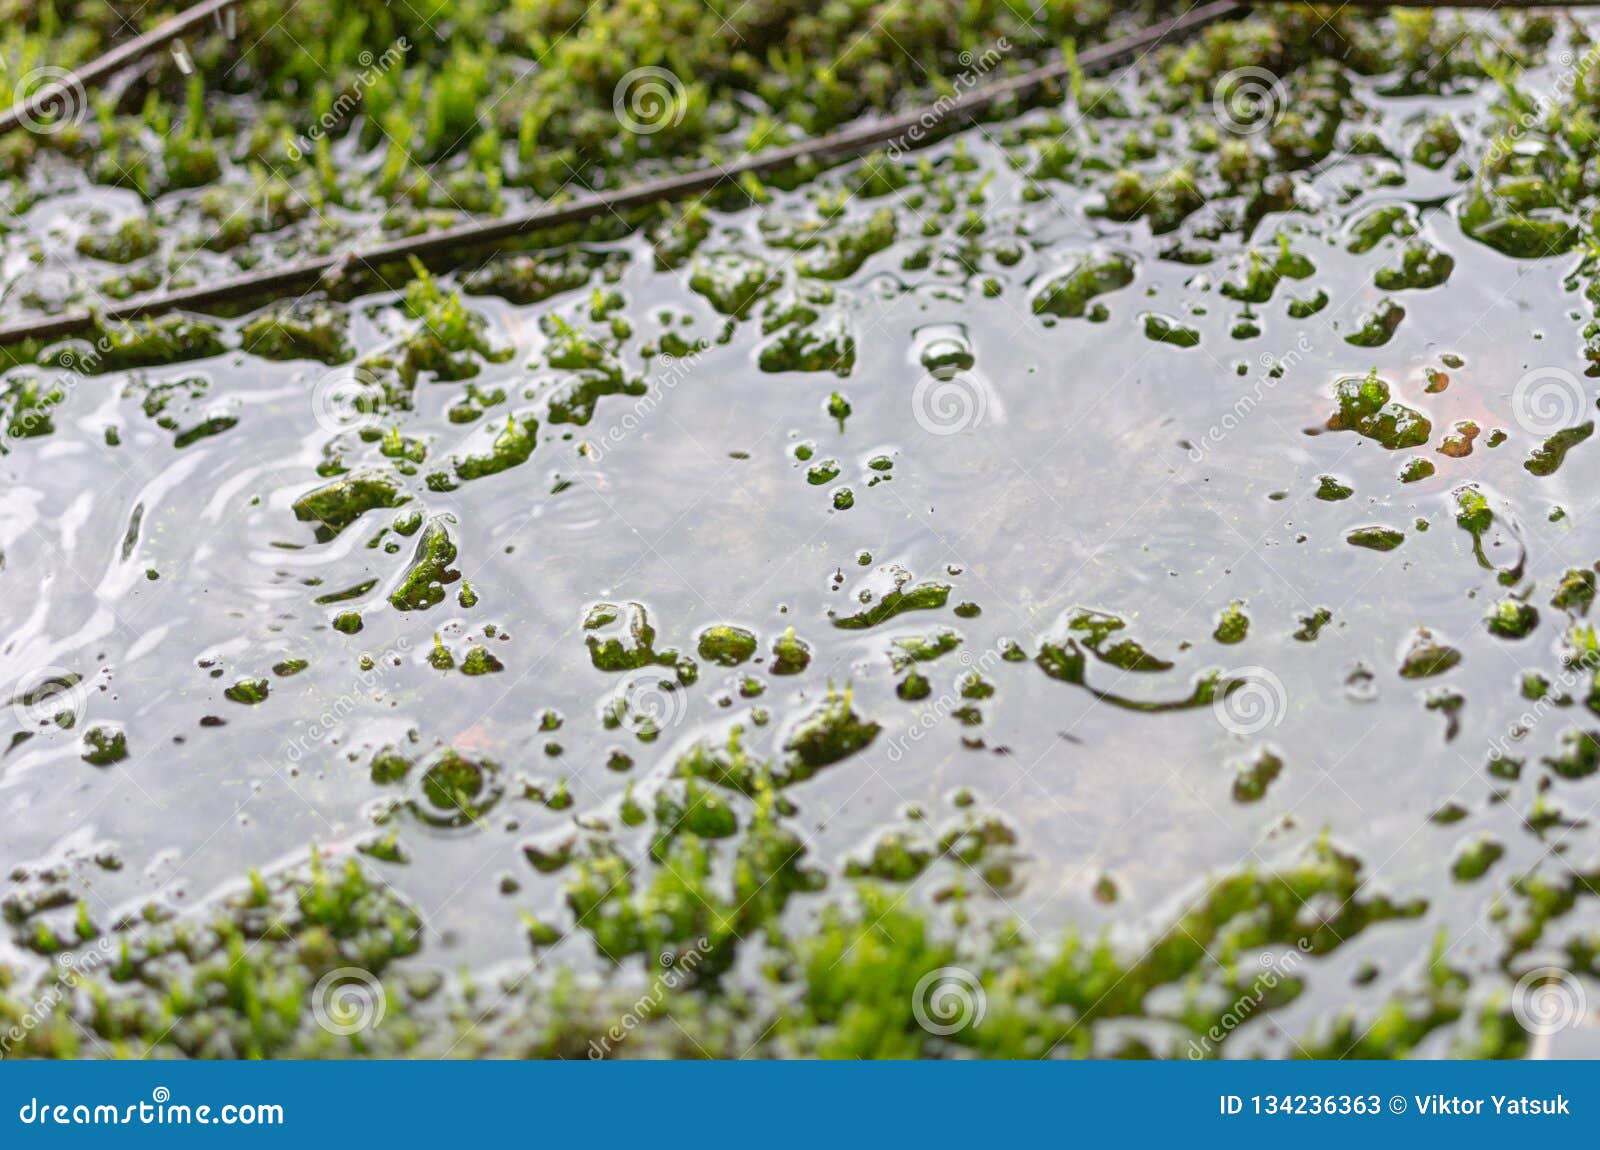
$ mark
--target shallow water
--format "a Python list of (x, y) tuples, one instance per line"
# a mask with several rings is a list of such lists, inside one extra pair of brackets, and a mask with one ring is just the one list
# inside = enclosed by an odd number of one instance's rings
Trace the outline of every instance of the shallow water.
[[(1516, 262), (1461, 235), (1453, 173), (1346, 154), (1305, 176), (1309, 211), (1265, 218), (1251, 239), (1270, 251), (1280, 227), (1316, 271), (1249, 309), (1218, 289), (1239, 274), (1246, 245), (1229, 235), (1203, 268), (1160, 258), (1176, 237), (1088, 216), (1092, 192), (1057, 181), (1031, 203), (993, 124), (931, 149), (935, 177), (980, 198), (986, 233), (969, 243), (915, 190), (849, 202), (847, 221), (894, 209), (899, 238), (841, 281), (820, 311), (855, 337), (848, 371), (763, 371), (762, 302), (735, 324), (690, 286), (691, 268), (658, 269), (645, 237), (583, 247), (621, 257), (622, 365), (644, 394), (602, 396), (588, 425), (551, 422), (549, 404), (571, 373), (547, 366), (546, 314), (597, 333), (589, 285), (528, 306), (468, 294), (503, 361), (478, 356), (472, 386), (508, 396), (470, 425), (450, 420), (466, 383), (418, 382), (412, 410), (372, 418), (428, 445), (400, 511), (373, 509), (329, 540), (293, 512), (335, 441), (349, 470), (394, 469), (337, 389), (353, 369), (228, 353), (168, 367), (81, 377), (45, 368), (12, 371), (68, 384), (49, 435), (8, 441), (0, 513), (5, 582), (0, 677), (22, 701), (1, 712), (0, 798), (10, 813), (0, 858), (19, 892), (61, 885), (108, 920), (154, 897), (184, 910), (307, 853), (356, 850), (392, 831), (406, 861), (367, 861), (427, 924), (420, 966), (483, 970), (527, 961), (521, 910), (564, 924), (563, 874), (530, 866), (526, 847), (555, 853), (632, 793), (648, 797), (690, 746), (742, 724), (747, 747), (774, 752), (836, 685), (881, 729), (868, 746), (787, 789), (812, 860), (836, 876), (915, 806), (943, 824), (961, 787), (1016, 833), (980, 906), (1047, 936), (1069, 925), (1137, 947), (1223, 872), (1283, 864), (1327, 832), (1380, 890), (1428, 902), (1425, 915), (1372, 928), (1304, 973), (1309, 990), (1230, 1052), (1275, 1051), (1335, 1006), (1374, 1006), (1415, 979), (1417, 960), (1444, 930), (1452, 966), (1494, 980), (1508, 945), (1492, 905), (1514, 875), (1543, 870), (1558, 880), (1593, 853), (1587, 783), (1538, 769), (1582, 718), (1584, 686), (1560, 660), (1568, 615), (1548, 603), (1566, 571), (1596, 562), (1590, 517), (1600, 458), (1582, 442), (1547, 476), (1523, 466), (1549, 433), (1593, 418), (1566, 258)], [(595, 603), (644, 604), (661, 649), (692, 655), (704, 627), (734, 623), (759, 637), (755, 663), (726, 669), (703, 657), (689, 686), (664, 665), (608, 673), (591, 660), (584, 621)], [(1382, 291), (1373, 273), (1398, 261), (1403, 238), (1349, 252), (1350, 223), (1388, 203), (1412, 206), (1419, 235), (1456, 260), (1446, 288)], [(402, 612), (389, 604), (419, 538), (382, 530), (413, 510), (445, 518), (476, 605), (461, 606), (457, 580), (434, 607)], [(446, 748), (500, 764), (472, 819), (449, 819), (415, 770), (399, 784), (373, 781), (372, 756), (391, 745), (422, 761)], [(1338, 380), (1376, 372), (1433, 430), (1411, 451), (1328, 426)], [(818, 280), (762, 229), (811, 215), (809, 186), (745, 212), (715, 213), (707, 251), (761, 255), (784, 277), (776, 299)], [(1087, 252), (1126, 254), (1138, 268), (1130, 285), (1098, 297), (1104, 318), (1037, 315), (1042, 286)], [(423, 481), (442, 461), (485, 453), (511, 413), (538, 418), (537, 447), (524, 464), (438, 492)], [(1125, 620), (1073, 683), (1045, 673), (1034, 657), (1086, 610)], [(1371, 123), (1404, 154), (1415, 110), (1481, 113), (1487, 94), (1399, 99), (1358, 80)], [(949, 585), (945, 603), (856, 629), (838, 626), (902, 579)], [(364, 356), (413, 326), (390, 294), (355, 301), (350, 340)], [(929, 696), (902, 700), (903, 642), (946, 630), (960, 643), (922, 663)], [(1460, 652), (1460, 663), (1428, 678), (1399, 673), (1419, 627)], [(1345, 338), (1383, 298), (1402, 302), (1406, 317), (1384, 346), (1354, 347)], [(1462, 486), (1475, 483), (1495, 513), (1480, 560), (1456, 517)], [(1506, 595), (1536, 606), (1541, 623), (1522, 639), (1492, 634), (1484, 617)], [(1487, 834), (1505, 850), (1485, 875), (1465, 882), (1450, 869), (1463, 846)], [(791, 626), (812, 652), (802, 674), (771, 674), (771, 644)], [(108, 767), (82, 761), (84, 731), (121, 730), (129, 755)], [(1261, 796), (1241, 801), (1239, 769), (1265, 751), (1282, 760)], [(971, 874), (944, 859), (908, 886), (919, 904)], [(575, 930), (544, 961), (600, 969), (592, 943)], [(1567, 705), (1534, 704), (1520, 693), (1531, 670), (1573, 694)], [(1189, 348), (1146, 338), (1152, 311), (1199, 333)], [(640, 351), (668, 330), (711, 345), (666, 360)], [(1350, 545), (1350, 532), (1379, 525), (1404, 533), (1392, 551)], [(1232, 601), (1250, 620), (1240, 643), (1213, 637)], [(1460, 421), (1481, 429), (1461, 458), (1437, 450)], [(1166, 667), (1135, 669), (1108, 653), (1124, 638)], [(264, 702), (236, 702), (224, 690), (256, 677), (270, 684)], [(504, 668), (471, 676), (459, 667), (477, 643)], [(1328, 292), (1317, 315), (1290, 318), (1289, 299)], [(613, 838), (639, 854), (650, 832), (613, 824)], [(1490, 769), (1496, 749), (1527, 763), (1518, 779)], [(25, 967), (43, 960), (0, 938), (0, 959)], [(192, 380), (153, 418), (149, 391)], [(221, 416), (236, 424), (190, 442), (183, 432)], [(1322, 475), (1354, 489), (1340, 501), (1317, 498)], [(961, 698), (970, 671), (993, 685), (992, 697)], [(1411, 457), (1432, 462), (1430, 477), (1400, 482)], [(861, 172), (846, 166), (821, 184), (852, 189)], [(1330, 616), (1313, 641), (1296, 635), (1319, 610)], [(354, 609), (364, 627), (345, 635), (332, 620)], [(831, 459), (838, 476), (813, 484), (807, 470)], [(1445, 826), (1429, 817), (1453, 802), (1466, 816)], [(435, 634), (457, 666), (430, 666)], [(1528, 822), (1539, 796), (1562, 820)], [(1518, 384), (1535, 372), (1550, 412)], [(1580, 902), (1565, 931), (1595, 922)], [(1261, 333), (1231, 335), (1246, 310)], [(926, 367), (959, 344), (954, 366)], [(547, 800), (564, 779), (572, 805)]]

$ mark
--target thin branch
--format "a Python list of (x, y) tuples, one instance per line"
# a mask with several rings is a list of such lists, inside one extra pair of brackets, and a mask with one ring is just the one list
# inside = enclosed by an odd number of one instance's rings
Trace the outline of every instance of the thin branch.
[(204, 0), (200, 4), (172, 18), (153, 29), (115, 47), (79, 68), (74, 69), (17, 102), (0, 114), (0, 136), (21, 125), (35, 123), (52, 111), (70, 107), (72, 101), (86, 99), (87, 89), (141, 60), (188, 33), (208, 19), (218, 18), (244, 0)]
[[(152, 316), (184, 308), (198, 309), (306, 289), (331, 274), (373, 270), (412, 258), (448, 262), (467, 249), (478, 249), (533, 232), (702, 194), (749, 176), (762, 176), (791, 169), (804, 162), (855, 156), (888, 141), (906, 137), (908, 149), (928, 141), (908, 138), (918, 129), (930, 136), (932, 125), (964, 120), (983, 110), (1068, 77), (1073, 65), (1063, 60), (997, 82), (973, 88), (937, 104), (862, 123), (830, 135), (759, 153), (727, 165), (714, 165), (493, 220), (473, 223), (351, 251), (206, 283), (134, 301), (96, 313), (82, 311), (0, 327), (0, 347), (29, 339), (50, 340), (108, 324)], [(1080, 53), (1076, 65), (1085, 70), (1104, 69), (1161, 43), (1245, 10), (1236, 0), (1212, 0), (1166, 22)]]

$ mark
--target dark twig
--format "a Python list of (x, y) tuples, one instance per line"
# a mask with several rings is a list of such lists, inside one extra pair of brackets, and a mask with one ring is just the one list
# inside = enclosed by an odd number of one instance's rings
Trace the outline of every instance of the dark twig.
[(115, 47), (84, 65), (68, 72), (18, 101), (0, 114), (0, 134), (6, 133), (21, 125), (36, 122), (55, 110), (70, 106), (72, 100), (84, 100), (88, 89), (192, 31), (207, 20), (219, 17), (243, 0), (205, 0), (153, 29)]
[[(343, 254), (308, 260), (152, 296), (95, 313), (82, 311), (0, 327), (0, 346), (31, 339), (48, 340), (75, 334), (101, 323), (115, 323), (187, 308), (201, 309), (245, 299), (263, 298), (315, 285), (330, 273), (375, 269), (410, 259), (447, 261), (468, 249), (478, 249), (529, 233), (702, 194), (747, 176), (765, 176), (806, 162), (858, 155), (881, 143), (906, 136), (935, 116), (938, 123), (958, 122), (995, 105), (1068, 77), (1073, 65), (1063, 60), (997, 82), (970, 89), (937, 105), (862, 123), (833, 134), (757, 154), (727, 165), (715, 165), (510, 216), (396, 240)], [(1234, 0), (1213, 0), (1159, 25), (1079, 53), (1076, 64), (1087, 71), (1107, 67), (1195, 29), (1243, 10)]]

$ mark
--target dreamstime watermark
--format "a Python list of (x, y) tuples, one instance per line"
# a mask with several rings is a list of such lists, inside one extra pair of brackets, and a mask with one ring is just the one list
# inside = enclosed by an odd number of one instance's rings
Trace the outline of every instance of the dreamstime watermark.
[(701, 937), (690, 950), (673, 955), (663, 954), (660, 959), (664, 969), (653, 979), (650, 987), (597, 1039), (591, 1040), (587, 1056), (592, 1060), (604, 1059), (635, 1030), (661, 1008), (667, 994), (678, 989), (687, 982), (712, 949), (709, 938)]
[(1187, 1049), (1189, 1059), (1198, 1060), (1210, 1057), (1227, 1036), (1250, 1020), (1266, 1002), (1268, 994), (1289, 978), (1304, 956), (1311, 951), (1310, 939), (1302, 938), (1296, 942), (1296, 949), (1279, 955), (1264, 951), (1257, 960), (1262, 968), (1244, 991), (1203, 1035), (1190, 1040)]
[(642, 738), (653, 740), (661, 732), (682, 723), (688, 710), (687, 694), (674, 679), (665, 677), (658, 672), (645, 671), (625, 682), (612, 698), (611, 712), (619, 722), (627, 720), (632, 730)]
[(304, 729), (284, 741), (281, 757), (290, 764), (300, 764), (313, 748), (327, 740), (389, 674), (402, 663), (402, 658), (411, 648), (410, 640), (402, 637), (378, 656), (369, 657), (369, 666), (357, 674), (354, 680), (305, 725)]
[(584, 455), (595, 463), (600, 463), (610, 451), (624, 443), (646, 422), (667, 396), (690, 375), (700, 360), (702, 352), (697, 351), (681, 357), (663, 352), (656, 360), (657, 370), (653, 386), (636, 398), (633, 404), (593, 439), (586, 440), (583, 449)]
[(919, 1026), (930, 1034), (943, 1037), (981, 1025), (987, 1010), (987, 998), (980, 977), (962, 966), (949, 965), (926, 973), (915, 983), (911, 998), (912, 1013)]
[(110, 934), (103, 934), (94, 941), (93, 948), (83, 952), (67, 951), (57, 956), (51, 979), (29, 1006), (0, 1037), (0, 1058), (8, 1056), (27, 1035), (56, 1014), (59, 1007), (81, 984), (83, 980), (111, 961), (115, 940)]
[(42, 135), (52, 135), (82, 123), (88, 111), (88, 98), (83, 84), (74, 71), (47, 64), (31, 70), (23, 75), (13, 87), (12, 105), (21, 109), (18, 119), (19, 125), (29, 132)]
[(1282, 115), (1288, 101), (1282, 80), (1269, 70), (1256, 66), (1245, 66), (1230, 70), (1219, 77), (1213, 89), (1212, 102), (1215, 115), (1226, 130), (1235, 135), (1252, 135), (1271, 128)]
[(1589, 405), (1588, 391), (1574, 373), (1560, 367), (1546, 366), (1530, 370), (1519, 378), (1512, 391), (1512, 406), (1513, 416), (1520, 428), (1534, 435), (1546, 436), (1583, 422), (1583, 415)]
[(137, 1125), (283, 1125), (285, 1121), (284, 1107), (279, 1104), (228, 1103), (217, 1107), (207, 1104), (197, 1106), (171, 1102), (171, 1092), (166, 1086), (156, 1086), (149, 1099), (123, 1106), (102, 1103), (90, 1104), (53, 1103), (32, 1097), (18, 1109), (18, 1118), (24, 1125), (109, 1125), (114, 1126)]
[(1548, 966), (1534, 969), (1521, 976), (1514, 986), (1511, 995), (1511, 1009), (1516, 1022), (1530, 1035), (1549, 1037), (1564, 1030), (1580, 1026), (1588, 1013), (1586, 993), (1580, 980), (1567, 970)]
[(401, 63), (411, 48), (409, 40), (401, 35), (376, 59), (370, 50), (362, 50), (356, 60), (362, 69), (348, 87), (342, 90), (329, 107), (304, 134), (291, 141), (287, 148), (287, 154), (292, 161), (298, 162), (315, 147), (316, 142), (346, 120), (363, 101), (366, 92), (385, 74)]
[(991, 405), (991, 386), (985, 378), (971, 371), (954, 368), (930, 370), (919, 379), (912, 392), (912, 410), (916, 424), (930, 434), (942, 437), (977, 428), (982, 425)]
[(1212, 700), (1213, 713), (1219, 724), (1234, 735), (1249, 737), (1281, 724), (1287, 708), (1287, 692), (1280, 678), (1268, 668), (1253, 665), (1227, 671), (1218, 679), (1218, 689)]
[(638, 135), (649, 135), (675, 127), (683, 120), (687, 107), (686, 89), (679, 77), (668, 69), (657, 66), (642, 66), (633, 69), (620, 78), (613, 91), (613, 110), (620, 124), (628, 131)]
[(1258, 360), (1260, 370), (1255, 377), (1251, 389), (1239, 397), (1217, 423), (1211, 425), (1197, 442), (1188, 444), (1188, 456), (1192, 462), (1201, 462), (1209, 451), (1217, 447), (1235, 430), (1244, 425), (1254, 411), (1278, 385), (1314, 348), (1308, 336), (1302, 333), (1293, 349), (1281, 355), (1262, 353)]
[(945, 119), (958, 109), (967, 91), (976, 86), (985, 75), (999, 65), (1012, 48), (1009, 38), (1002, 36), (993, 45), (976, 55), (969, 50), (961, 52), (958, 61), (962, 69), (951, 81), (951, 89), (918, 114), (916, 121), (901, 134), (884, 145), (890, 161), (898, 161), (905, 152), (919, 148)]
[(1523, 711), (1510, 725), (1503, 734), (1489, 741), (1490, 763), (1512, 761), (1511, 746), (1521, 741), (1554, 710), (1564, 705), (1568, 690), (1579, 686), (1586, 675), (1591, 681), (1600, 669), (1600, 655), (1591, 652), (1573, 651), (1561, 657), (1561, 670), (1555, 683), (1549, 685), (1531, 707)]
[[(52, 418), (51, 411), (69, 398), (88, 375), (96, 374), (102, 360), (113, 349), (113, 341), (109, 334), (103, 334), (93, 344), (77, 341), (52, 352), (48, 366), (57, 370), (59, 374), (47, 377), (43, 382), (32, 404), (18, 407), (6, 422), (4, 435), (7, 440), (31, 438), (47, 430)], [(14, 387), (21, 380), (13, 379), (6, 382)], [(0, 445), (0, 455), (7, 449)]]
[[(964, 703), (964, 697), (958, 691), (946, 691), (918, 710), (917, 715), (903, 732), (888, 741), (884, 752), (889, 763), (899, 763), (910, 750)], [(1001, 640), (999, 644), (988, 648), (975, 658), (968, 650), (961, 650), (956, 658), (961, 667), (981, 676), (990, 674), (998, 664), (1007, 661), (1007, 652), (1013, 648), (1008, 640)]]
[(88, 704), (88, 689), (81, 675), (57, 666), (47, 666), (33, 669), (22, 676), (15, 685), (11, 699), (13, 716), (23, 729), (32, 732), (53, 724), (64, 729), (74, 728), (84, 719)]
[(338, 1037), (349, 1037), (374, 1028), (381, 1024), (387, 1010), (387, 997), (381, 981), (368, 970), (358, 967), (340, 967), (326, 973), (317, 982), (312, 993), (312, 1011), (317, 1024), (325, 1031)]
[(379, 376), (370, 368), (358, 364), (337, 367), (322, 374), (313, 386), (311, 396), (313, 415), (318, 426), (331, 434), (356, 432), (382, 424), (382, 410), (386, 395)]
[(1506, 161), (1522, 138), (1537, 125), (1553, 106), (1565, 100), (1577, 86), (1583, 75), (1600, 62), (1600, 42), (1596, 42), (1579, 58), (1570, 50), (1563, 50), (1556, 56), (1556, 62), (1562, 69), (1549, 93), (1534, 92), (1518, 88), (1519, 100), (1532, 100), (1533, 107), (1518, 113), (1513, 121), (1494, 140), (1485, 152), (1483, 168), (1491, 169)]

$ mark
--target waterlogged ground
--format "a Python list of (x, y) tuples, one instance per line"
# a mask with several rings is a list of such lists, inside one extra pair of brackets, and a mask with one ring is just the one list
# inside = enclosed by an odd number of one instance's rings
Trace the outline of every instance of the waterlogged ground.
[[(0, 382), (4, 731), (0, 1009), (9, 1054), (1053, 1055), (1243, 1056), (1590, 1054), (1587, 1003), (1597, 1002), (1595, 581), (1593, 385), (1586, 353), (1596, 126), (1586, 28), (1563, 21), (1349, 20), (1292, 12), (1222, 26), (1123, 75), (911, 150), (563, 236), (462, 270), (24, 349)], [(69, 150), (32, 155), (12, 179), (30, 194), (5, 235), (7, 319), (92, 301), (122, 274), (172, 284), (287, 257), (379, 217), (319, 201), (250, 220), (239, 245), (208, 246), (185, 224), (238, 184), (234, 158), (212, 192), (110, 186)], [(319, 144), (339, 171), (374, 172), (386, 153), (354, 132)], [(953, 68), (1002, 68), (975, 42)]]

